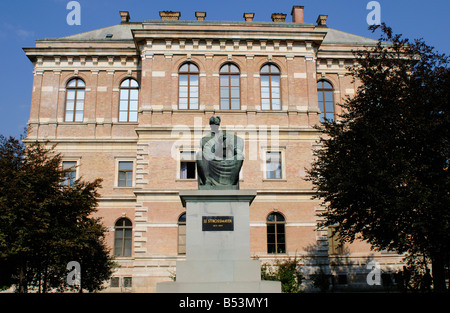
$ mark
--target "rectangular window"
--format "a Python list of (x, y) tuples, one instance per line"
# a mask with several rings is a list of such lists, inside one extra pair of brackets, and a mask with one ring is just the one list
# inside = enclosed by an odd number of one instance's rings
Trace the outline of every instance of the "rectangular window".
[(76, 170), (77, 162), (75, 161), (63, 161), (62, 164), (62, 168), (65, 172), (66, 171), (63, 175), (63, 186), (72, 186), (74, 183), (76, 179)]
[(132, 277), (124, 277), (123, 280), (123, 287), (126, 288), (131, 288), (132, 286)]
[(110, 287), (115, 288), (119, 287), (119, 277), (113, 277), (111, 278)]
[(118, 182), (118, 186), (121, 187), (132, 187), (133, 173), (133, 162), (131, 161), (120, 161), (119, 163)]
[(196, 177), (196, 169), (195, 152), (193, 151), (184, 151), (180, 152), (180, 179), (195, 179)]
[(277, 151), (279, 152), (267, 152), (266, 155), (266, 179), (282, 179), (282, 165), (281, 152)]

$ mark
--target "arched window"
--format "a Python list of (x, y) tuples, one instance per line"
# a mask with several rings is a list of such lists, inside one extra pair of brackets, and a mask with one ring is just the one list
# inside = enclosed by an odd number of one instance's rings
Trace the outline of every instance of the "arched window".
[(285, 220), (283, 216), (279, 213), (274, 212), (269, 214), (267, 218), (267, 249), (268, 253), (286, 253), (285, 238)]
[(185, 63), (180, 67), (179, 72), (179, 109), (199, 109), (199, 69), (195, 64), (191, 63)]
[(267, 64), (262, 67), (260, 72), (261, 88), (261, 110), (281, 110), (280, 85), (280, 72), (277, 66), (271, 64)]
[(78, 78), (74, 78), (67, 83), (66, 90), (65, 116), (64, 121), (67, 122), (83, 122), (84, 103), (85, 97), (85, 85), (84, 81)]
[(333, 87), (327, 80), (321, 80), (317, 82), (318, 101), (320, 112), (320, 121), (325, 123), (325, 120), (334, 121), (334, 108), (333, 91)]
[(138, 110), (139, 86), (137, 81), (131, 78), (128, 78), (123, 81), (120, 86), (120, 94), (119, 117), (119, 122), (137, 122)]
[(116, 256), (127, 257), (131, 256), (132, 242), (132, 225), (131, 221), (127, 218), (121, 218), (116, 222), (115, 226), (114, 255)]
[(235, 65), (231, 63), (227, 63), (221, 67), (220, 72), (220, 110), (240, 110), (240, 73), (239, 68)]
[(178, 254), (186, 254), (186, 213), (184, 213), (179, 217), (178, 222)]

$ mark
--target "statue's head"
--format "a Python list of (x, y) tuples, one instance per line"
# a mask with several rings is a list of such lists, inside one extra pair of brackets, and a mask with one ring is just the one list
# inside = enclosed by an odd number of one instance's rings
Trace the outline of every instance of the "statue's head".
[(215, 125), (219, 126), (221, 121), (220, 116), (215, 116), (217, 117), (212, 116), (209, 121), (210, 126), (211, 125)]
[(218, 133), (219, 125), (220, 127), (220, 122), (221, 120), (219, 116), (213, 117), (215, 116), (212, 116), (209, 121), (209, 123), (211, 128), (211, 132), (214, 133)]

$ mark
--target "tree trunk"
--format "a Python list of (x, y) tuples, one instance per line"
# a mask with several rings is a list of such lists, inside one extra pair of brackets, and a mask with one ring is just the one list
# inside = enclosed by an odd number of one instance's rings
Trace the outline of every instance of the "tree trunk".
[(432, 267), (432, 272), (434, 291), (439, 292), (445, 292), (446, 290), (444, 263), (444, 261), (443, 254), (439, 253), (434, 254), (431, 259)]
[(27, 291), (27, 283), (25, 275), (25, 266), (23, 260), (21, 263), (19, 274), (19, 293), (26, 293)]

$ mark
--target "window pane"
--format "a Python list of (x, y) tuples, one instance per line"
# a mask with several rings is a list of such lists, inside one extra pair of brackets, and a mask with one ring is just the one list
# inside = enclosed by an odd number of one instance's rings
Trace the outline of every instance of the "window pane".
[(130, 86), (130, 79), (126, 79), (121, 83), (120, 87), (124, 87), (126, 88)]
[(187, 109), (187, 98), (179, 98), (179, 109)]
[(233, 73), (239, 73), (239, 69), (236, 65), (232, 64), (230, 64), (229, 71)]
[(231, 102), (231, 109), (235, 110), (239, 110), (240, 108), (240, 100), (238, 99), (232, 99)]
[(179, 75), (179, 85), (182, 86), (187, 86), (188, 84), (188, 75)]
[(229, 103), (230, 105), (230, 100), (228, 99), (221, 99), (220, 104), (221, 102), (221, 108), (222, 110), (226, 110), (230, 109)]
[(279, 73), (279, 69), (274, 65), (270, 65), (271, 74), (272, 73)]
[(83, 112), (81, 111), (82, 112), (77, 111), (75, 114), (75, 122), (82, 122), (83, 120)]
[(180, 152), (180, 160), (185, 160), (194, 161), (195, 159), (195, 152), (193, 151), (184, 151)]
[(128, 101), (126, 100), (122, 100), (120, 101), (119, 110), (122, 111), (127, 111), (128, 109)]
[(186, 62), (186, 64), (184, 64), (180, 67), (179, 71), (182, 72), (187, 72), (189, 70), (189, 66)]
[(332, 89), (332, 85), (326, 81), (322, 81), (323, 83), (323, 88), (328, 89)]
[(124, 256), (131, 256), (131, 249), (132, 239), (125, 239), (124, 242)]
[(125, 184), (126, 177), (125, 176), (125, 172), (119, 172), (119, 176), (118, 185), (119, 187), (123, 187), (127, 186)]
[(132, 79), (130, 79), (130, 87), (139, 87), (138, 82), (136, 80)]
[(70, 111), (74, 110), (74, 101), (72, 100), (67, 100), (66, 103), (66, 111)]
[(134, 89), (130, 90), (130, 99), (133, 100), (138, 100), (138, 95), (139, 93), (137, 89)]
[(196, 98), (191, 98), (190, 101), (190, 109), (198, 109), (198, 99)]
[(279, 161), (280, 159), (280, 152), (267, 152), (267, 161)]
[(189, 96), (191, 97), (198, 98), (198, 87), (190, 87), (190, 94)]
[(221, 75), (220, 78), (220, 85), (221, 87), (225, 87), (229, 86), (229, 76), (227, 75)]
[(119, 170), (132, 170), (133, 168), (133, 162), (127, 161), (122, 161), (124, 162), (119, 162)]
[(74, 100), (75, 98), (75, 90), (67, 90), (67, 100)]
[(267, 87), (263, 87), (265, 88), (261, 88), (261, 98), (264, 99), (269, 99), (270, 97), (270, 89)]
[(333, 96), (332, 92), (327, 91), (326, 93), (325, 91), (325, 101), (333, 101)]
[(326, 102), (326, 108), (327, 118), (331, 117), (327, 115), (330, 115), (328, 114), (332, 115), (334, 111), (333, 104), (333, 102)]
[(240, 96), (239, 91), (239, 87), (231, 87), (231, 97), (234, 98), (239, 98)]
[(66, 111), (65, 120), (67, 122), (72, 122), (73, 120), (73, 111)]
[(198, 68), (195, 64), (191, 63), (189, 63), (189, 72), (198, 72)]
[(131, 101), (130, 102), (130, 111), (137, 111), (138, 109), (138, 102), (137, 100), (133, 100)]
[(63, 161), (63, 169), (65, 170), (70, 169), (76, 167), (76, 162), (74, 161)]
[(280, 110), (281, 108), (281, 106), (280, 99), (273, 99), (272, 102), (272, 109), (275, 110)]
[(266, 65), (261, 68), (261, 73), (269, 73), (269, 65)]
[(77, 100), (84, 100), (85, 98), (85, 91), (83, 90), (77, 90)]
[(128, 122), (128, 114), (127, 114), (128, 112), (127, 111), (123, 112), (125, 111), (120, 111), (119, 114), (119, 122)]
[(271, 76), (271, 86), (274, 87), (279, 87), (280, 85), (280, 80), (279, 76)]
[(186, 98), (188, 97), (188, 88), (187, 86), (185, 87), (180, 87), (179, 90), (179, 97)]
[(76, 105), (76, 110), (78, 111), (82, 111), (84, 108), (84, 100), (77, 100)]
[(76, 87), (77, 79), (72, 79), (67, 85), (67, 87)]
[(264, 87), (268, 87), (269, 85), (269, 81), (270, 77), (268, 76), (262, 76), (260, 77), (261, 81), (261, 86)]
[(129, 113), (129, 122), (137, 122), (138, 111), (137, 113), (137, 111), (133, 111)]
[(196, 163), (194, 162), (188, 162), (186, 163), (187, 169), (187, 178), (190, 179), (195, 179), (196, 177)]
[(325, 117), (324, 113), (321, 113), (320, 116), (320, 121), (323, 122), (325, 121)]
[(193, 86), (198, 86), (198, 75), (190, 75), (190, 85)]
[(123, 89), (121, 89), (120, 92), (120, 100), (128, 100), (129, 98), (129, 90)]
[(221, 98), (225, 98), (228, 99), (229, 97), (229, 87), (221, 87), (220, 90), (220, 96)]
[(274, 88), (273, 86), (272, 91), (272, 98), (275, 99), (279, 99), (280, 97), (280, 89), (278, 88)]
[(239, 86), (239, 82), (240, 82), (239, 76), (235, 75), (231, 75), (233, 76), (230, 76), (231, 82), (231, 86), (237, 87)]
[(84, 81), (80, 79), (76, 79), (77, 83), (77, 87), (85, 87), (85, 85)]
[(270, 110), (270, 100), (268, 99), (262, 99), (262, 104), (261, 102), (262, 106), (261, 104), (262, 107), (262, 110)]

